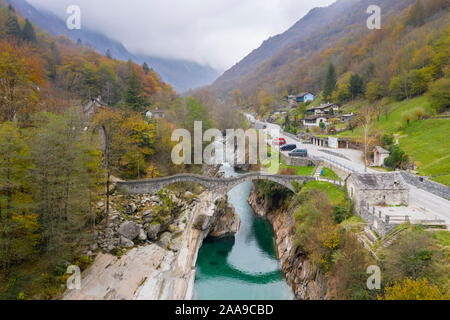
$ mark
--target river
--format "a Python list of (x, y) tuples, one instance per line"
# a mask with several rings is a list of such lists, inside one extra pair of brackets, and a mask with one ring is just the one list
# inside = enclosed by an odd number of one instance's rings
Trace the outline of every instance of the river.
[[(293, 299), (293, 292), (286, 282), (277, 257), (273, 231), (270, 223), (256, 216), (247, 201), (252, 185), (250, 181), (236, 187), (228, 193), (228, 199), (241, 219), (241, 228), (235, 236), (217, 240), (206, 239), (199, 252), (196, 267), (197, 271), (195, 282), (195, 298), (202, 300), (279, 300)], [(222, 168), (226, 176), (233, 176), (238, 174), (229, 165), (224, 164)]]

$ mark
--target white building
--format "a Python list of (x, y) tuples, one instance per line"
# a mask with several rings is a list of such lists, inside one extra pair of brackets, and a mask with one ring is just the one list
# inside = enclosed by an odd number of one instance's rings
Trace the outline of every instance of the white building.
[(389, 151), (379, 146), (376, 146), (373, 151), (374, 153), (374, 160), (372, 166), (380, 167), (384, 166), (384, 163), (385, 159), (389, 157), (390, 153)]
[(320, 127), (320, 124), (324, 122), (325, 126), (329, 125), (328, 118), (326, 115), (315, 114), (317, 115), (308, 116), (304, 117), (302, 121), (304, 126), (309, 127)]

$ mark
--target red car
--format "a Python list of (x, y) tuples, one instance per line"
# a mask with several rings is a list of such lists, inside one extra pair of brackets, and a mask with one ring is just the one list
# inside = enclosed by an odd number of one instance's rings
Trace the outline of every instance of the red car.
[(286, 144), (286, 140), (283, 138), (275, 138), (277, 139), (273, 139), (273, 145), (276, 145), (281, 146)]

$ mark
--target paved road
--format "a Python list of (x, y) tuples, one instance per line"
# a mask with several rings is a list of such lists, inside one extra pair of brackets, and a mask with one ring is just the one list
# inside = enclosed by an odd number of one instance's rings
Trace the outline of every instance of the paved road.
[[(296, 140), (282, 134), (282, 131), (279, 125), (270, 123), (263, 123), (267, 126), (267, 130), (280, 131), (280, 137), (286, 139), (287, 144), (296, 144), (298, 148), (303, 148), (307, 149), (309, 154), (313, 156), (323, 157), (351, 169), (356, 172), (362, 173), (366, 171), (362, 160), (362, 153), (356, 150), (338, 149), (334, 149), (331, 151), (338, 153), (347, 158), (347, 159), (329, 154), (319, 150), (324, 150), (325, 148), (309, 144), (303, 144)], [(421, 208), (424, 208), (428, 211), (432, 212), (433, 216), (436, 216), (447, 221), (447, 225), (450, 225), (450, 201), (423, 190), (410, 185), (410, 205)], [(247, 119), (252, 122), (256, 121), (252, 115), (246, 114)], [(367, 172), (372, 173), (376, 173), (377, 171), (367, 167)]]

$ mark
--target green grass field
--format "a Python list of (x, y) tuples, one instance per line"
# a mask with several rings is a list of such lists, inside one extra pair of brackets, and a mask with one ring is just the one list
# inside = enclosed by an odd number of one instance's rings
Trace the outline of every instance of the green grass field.
[[(279, 157), (276, 156), (277, 154), (279, 155), (278, 151), (272, 150), (271, 151), (273, 154), (275, 151), (275, 156), (273, 160), (266, 168), (270, 174), (279, 174), (284, 170), (288, 170), (296, 173), (294, 174), (297, 175), (303, 175), (301, 176), (307, 175), (305, 176), (313, 175), (314, 172), (316, 167), (313, 166), (309, 167), (298, 166), (288, 165), (283, 160), (280, 155)], [(277, 162), (279, 158), (279, 165)]]
[(337, 174), (333, 171), (330, 169), (325, 167), (323, 170), (324, 174), (324, 175), (320, 177), (322, 177), (331, 180), (341, 180)]
[[(391, 112), (387, 119), (384, 115), (380, 115), (380, 120), (375, 122), (372, 127), (372, 131), (377, 131), (381, 134), (388, 133), (400, 135), (399, 143), (401, 147), (415, 162), (421, 175), (430, 176), (442, 175), (431, 179), (444, 184), (450, 186), (450, 119), (427, 119), (418, 121), (414, 120), (408, 125), (403, 118), (404, 113), (412, 111), (419, 107), (423, 109), (427, 115), (431, 115), (431, 107), (429, 102), (425, 96), (421, 96), (416, 98), (399, 102), (392, 102), (390, 105)], [(340, 132), (339, 136), (353, 138), (358, 137), (362, 137), (362, 128), (357, 128), (353, 132), (349, 131)], [(356, 103), (348, 107), (355, 109), (361, 105)]]
[(347, 202), (346, 199), (344, 190), (332, 184), (327, 182), (317, 181), (313, 181), (304, 185), (301, 192), (305, 192), (311, 189), (316, 189), (321, 190), (328, 194), (329, 197), (332, 205), (335, 206), (342, 205), (340, 206), (345, 206)]

